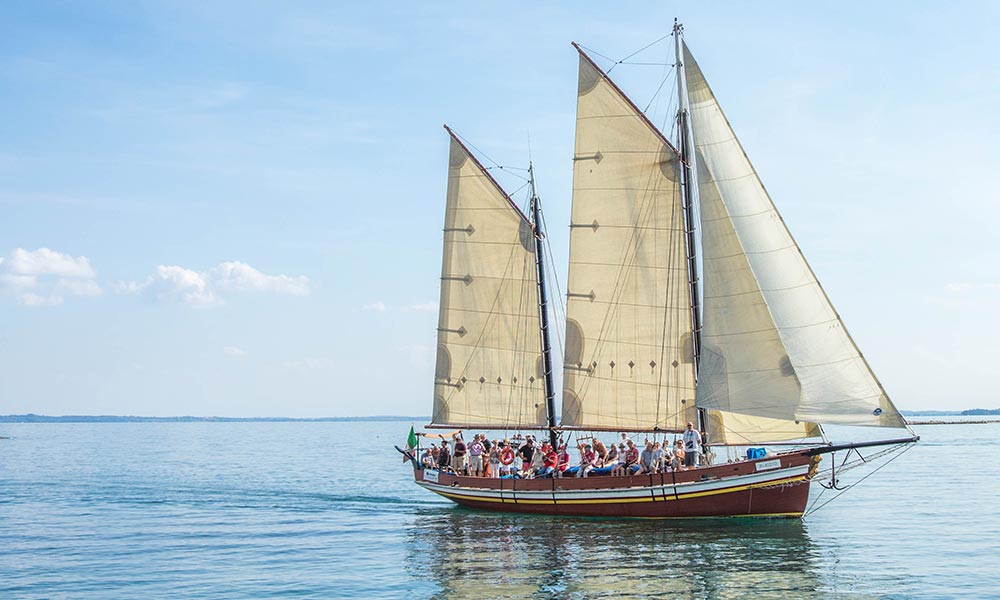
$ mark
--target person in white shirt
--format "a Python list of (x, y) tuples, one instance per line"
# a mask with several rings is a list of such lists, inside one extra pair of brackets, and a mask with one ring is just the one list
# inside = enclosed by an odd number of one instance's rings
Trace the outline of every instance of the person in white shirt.
[(697, 467), (701, 444), (701, 436), (699, 432), (695, 430), (692, 422), (687, 422), (687, 428), (683, 435), (684, 448), (685, 452), (685, 467)]

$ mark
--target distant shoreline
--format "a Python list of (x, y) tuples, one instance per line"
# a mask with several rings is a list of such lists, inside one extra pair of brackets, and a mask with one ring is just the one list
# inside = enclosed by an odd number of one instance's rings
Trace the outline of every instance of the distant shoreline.
[(20, 415), (0, 415), (0, 423), (125, 423), (148, 422), (186, 423), (197, 422), (365, 422), (406, 421), (427, 422), (431, 418), (426, 416), (401, 416), (395, 415), (352, 417), (329, 417), (307, 418), (277, 417), (206, 417), (186, 416), (164, 417), (99, 415), (76, 415), (54, 416), (30, 414)]

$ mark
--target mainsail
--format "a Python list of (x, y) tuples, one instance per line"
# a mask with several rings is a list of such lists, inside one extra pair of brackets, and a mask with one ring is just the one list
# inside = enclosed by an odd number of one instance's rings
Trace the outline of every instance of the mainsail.
[(679, 430), (696, 417), (685, 237), (677, 151), (605, 74), (581, 50), (580, 61), (567, 304), (562, 427), (595, 430)]
[(702, 348), (697, 394), (699, 407), (770, 418), (839, 424), (905, 427), (905, 423), (855, 345), (782, 220), (742, 148), (694, 58), (685, 45), (683, 59), (689, 98), (698, 176), (704, 285)]
[(535, 268), (533, 230), (530, 222), (450, 129), (451, 141), (445, 224), (432, 426), (500, 429), (544, 426), (546, 417)]

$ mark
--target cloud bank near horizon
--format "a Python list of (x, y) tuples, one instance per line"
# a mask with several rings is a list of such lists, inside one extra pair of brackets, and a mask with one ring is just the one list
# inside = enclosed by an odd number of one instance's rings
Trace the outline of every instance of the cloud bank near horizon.
[[(181, 302), (197, 308), (209, 308), (224, 305), (226, 295), (249, 293), (266, 293), (283, 295), (308, 296), (311, 291), (311, 281), (305, 276), (272, 275), (266, 274), (241, 261), (225, 261), (205, 271), (197, 271), (176, 265), (158, 265), (152, 274), (140, 281), (115, 282), (111, 287), (119, 293), (142, 296), (166, 302)], [(63, 305), (67, 297), (95, 297), (103, 295), (104, 289), (97, 279), (97, 271), (86, 256), (76, 256), (43, 247), (34, 250), (16, 248), (4, 256), (0, 256), (0, 295), (12, 296), (18, 305), (25, 307), (53, 307)]]

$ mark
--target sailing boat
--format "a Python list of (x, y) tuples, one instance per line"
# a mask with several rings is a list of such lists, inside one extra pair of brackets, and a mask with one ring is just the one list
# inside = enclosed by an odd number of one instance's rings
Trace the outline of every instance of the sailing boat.
[[(530, 217), (524, 213), (452, 130), (444, 240), (432, 429), (545, 430), (554, 448), (560, 435), (581, 435), (585, 432), (622, 432), (657, 436), (682, 433), (689, 422), (697, 423), (716, 449), (768, 445), (771, 452), (747, 452), (748, 458), (652, 474), (571, 478), (480, 478), (426, 468), (413, 459), (415, 483), (464, 506), (491, 510), (565, 515), (641, 517), (802, 516), (823, 454), (879, 446), (902, 448), (918, 440), (891, 401), (847, 331), (777, 211), (735, 135), (703, 73), (682, 38), (682, 26), (674, 24), (678, 87), (677, 144), (673, 144), (576, 43), (580, 59), (566, 316), (561, 420), (556, 421), (540, 208), (531, 173)], [(834, 444), (826, 437), (822, 424), (902, 428), (906, 437)]]

